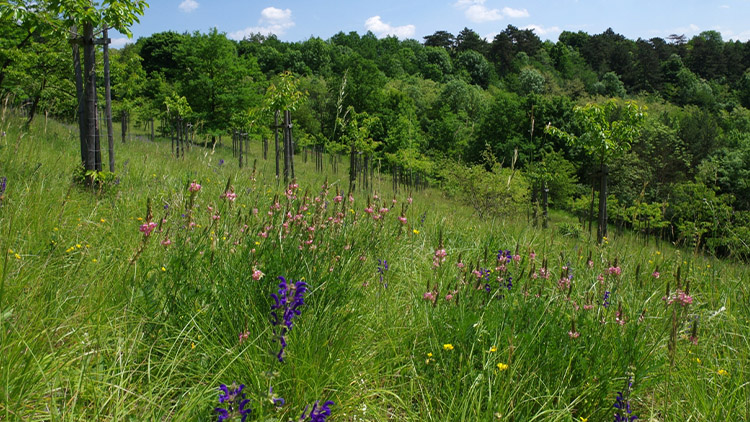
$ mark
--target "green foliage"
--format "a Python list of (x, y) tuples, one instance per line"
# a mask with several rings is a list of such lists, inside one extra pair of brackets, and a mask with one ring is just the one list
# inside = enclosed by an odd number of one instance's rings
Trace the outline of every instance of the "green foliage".
[(461, 201), (472, 207), (480, 219), (492, 217), (506, 217), (510, 215), (528, 200), (528, 183), (523, 175), (514, 168), (504, 168), (500, 165), (487, 147), (484, 154), (485, 163), (468, 166), (453, 163), (443, 163), (442, 171), (447, 191)]

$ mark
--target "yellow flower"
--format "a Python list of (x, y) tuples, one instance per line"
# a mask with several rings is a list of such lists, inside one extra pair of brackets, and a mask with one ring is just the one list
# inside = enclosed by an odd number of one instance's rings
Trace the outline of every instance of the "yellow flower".
[(141, 217), (137, 217), (136, 220), (139, 221), (143, 221), (143, 218)]
[(98, 262), (96, 258), (92, 259), (93, 264), (94, 263), (97, 263)]
[(660, 251), (656, 251), (656, 254), (659, 255), (662, 253)]
[(430, 352), (428, 352), (427, 355), (428, 357), (432, 357), (434, 355)]
[(493, 345), (489, 350), (489, 352), (493, 353), (497, 351), (497, 347)]
[(413, 233), (415, 234), (419, 234), (420, 233), (419, 230), (415, 229), (413, 229)]
[(102, 218), (100, 220), (101, 223), (105, 223), (106, 221), (106, 219)]
[(195, 349), (195, 347), (196, 347), (194, 342), (191, 342), (191, 349)]
[(506, 364), (502, 363), (498, 363), (497, 366), (498, 370), (500, 371), (504, 371), (508, 369), (510, 367)]
[(82, 247), (81, 244), (76, 244), (76, 248), (80, 249)]
[(588, 422), (588, 418), (580, 417), (580, 421), (583, 422)]
[(161, 270), (162, 272), (166, 272), (166, 268), (163, 266), (162, 265)]
[(55, 228), (54, 226), (53, 231), (57, 232), (59, 230), (56, 226)]
[(443, 347), (443, 349), (449, 351), (454, 349), (454, 346), (451, 344), (444, 344)]
[(14, 253), (16, 254), (14, 255), (17, 260), (20, 260), (21, 258), (21, 257), (18, 253)]
[(696, 358), (696, 362), (699, 364), (701, 364), (701, 360), (698, 358)]
[(260, 243), (261, 242), (257, 241), (255, 243), (256, 246), (260, 245)]
[(717, 373), (722, 376), (726, 376), (730, 374), (725, 370), (723, 369), (719, 369)]
[(349, 212), (353, 214), (356, 212), (352, 209), (348, 210), (351, 211)]

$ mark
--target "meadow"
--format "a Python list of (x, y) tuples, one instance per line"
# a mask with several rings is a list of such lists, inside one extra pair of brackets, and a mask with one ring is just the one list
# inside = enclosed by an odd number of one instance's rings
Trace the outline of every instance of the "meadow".
[(0, 180), (6, 180), (0, 208), (0, 249), (3, 253), (0, 286), (0, 420), (60, 421), (111, 420), (386, 421), (631, 421), (750, 421), (750, 303), (748, 266), (696, 254), (628, 232), (611, 231), (609, 238), (599, 246), (585, 230), (569, 231), (579, 223), (567, 214), (553, 212), (548, 230), (530, 225), (525, 204), (504, 218), (477, 219), (471, 209), (446, 198), (438, 189), (393, 194), (390, 177), (376, 178), (372, 191), (349, 194), (346, 170), (320, 172), (297, 156), (297, 181), (286, 186), (275, 179), (272, 159), (262, 160), (258, 141), (250, 146), (251, 165), (240, 170), (227, 144), (211, 149), (194, 146), (181, 160), (173, 158), (168, 140), (117, 142), (117, 179), (94, 191), (72, 182), (80, 152), (76, 128), (38, 119), (26, 130), (20, 119), (5, 115), (0, 140)]

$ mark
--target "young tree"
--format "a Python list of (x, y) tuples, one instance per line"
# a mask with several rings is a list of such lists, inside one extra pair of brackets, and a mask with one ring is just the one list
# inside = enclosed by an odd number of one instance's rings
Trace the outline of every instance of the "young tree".
[(575, 118), (583, 130), (583, 135), (575, 136), (550, 125), (546, 128), (546, 132), (564, 139), (571, 145), (583, 148), (595, 161), (600, 166), (599, 214), (598, 219), (597, 239), (600, 244), (607, 233), (607, 191), (608, 165), (614, 157), (622, 155), (630, 149), (631, 145), (639, 131), (640, 124), (645, 115), (645, 108), (631, 101), (620, 104), (613, 99), (603, 105), (593, 104), (574, 108)]
[(115, 29), (131, 37), (129, 28), (143, 13), (148, 4), (143, 0), (107, 0), (100, 4), (91, 0), (50, 0), (44, 1), (24, 0), (0, 1), (0, 18), (5, 19), (9, 16), (16, 22), (31, 22), (33, 27), (37, 23), (62, 36), (73, 36), (73, 59), (76, 72), (80, 74), (80, 59), (78, 53), (78, 44), (82, 44), (84, 51), (84, 71), (77, 88), (79, 103), (79, 123), (81, 127), (81, 159), (87, 171), (101, 171), (101, 162), (96, 133), (97, 111), (96, 107), (95, 38), (95, 30), (105, 27)]

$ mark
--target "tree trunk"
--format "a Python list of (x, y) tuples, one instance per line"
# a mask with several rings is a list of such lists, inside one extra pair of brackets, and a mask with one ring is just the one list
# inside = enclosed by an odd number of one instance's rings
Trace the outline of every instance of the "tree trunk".
[[(79, 134), (81, 157), (81, 164), (85, 166), (87, 154), (86, 143), (86, 136), (85, 103), (83, 95), (83, 82), (80, 55), (79, 45), (75, 42), (72, 47), (73, 51), (73, 61), (75, 74), (76, 92), (78, 103), (78, 112)], [(77, 31), (75, 25), (72, 29), (73, 33)]]
[(288, 128), (288, 134), (290, 150), (289, 158), (290, 162), (291, 177), (294, 181), (295, 177), (294, 161), (295, 147), (293, 135), (293, 128), (290, 111), (286, 111), (287, 122)]
[(291, 151), (291, 143), (288, 118), (289, 118), (288, 111), (284, 111), (283, 118), (283, 140), (284, 144), (283, 148), (284, 150), (284, 170), (283, 172), (285, 185), (289, 182), (291, 164), (289, 155)]
[(280, 150), (279, 145), (278, 132), (278, 128), (279, 124), (278, 123), (279, 113), (277, 110), (274, 115), (274, 126), (275, 148), (275, 161), (276, 179), (279, 180), (279, 172), (280, 168), (279, 155)]
[(109, 161), (110, 172), (115, 172), (114, 143), (113, 135), (112, 118), (111, 96), (110, 77), (109, 54), (108, 49), (109, 41), (107, 28), (105, 27), (103, 31), (104, 44), (103, 45), (103, 57), (105, 93), (105, 109), (108, 139)]
[(96, 127), (97, 123), (96, 94), (95, 51), (93, 35), (93, 25), (89, 24), (85, 24), (84, 29), (84, 91), (85, 106), (84, 111), (86, 122), (86, 131), (85, 135), (86, 143), (86, 155), (85, 166), (86, 170), (93, 170), (100, 171), (101, 169), (97, 167), (97, 159)]
[(603, 238), (607, 236), (607, 206), (606, 202), (607, 196), (607, 188), (608, 166), (602, 163), (601, 168), (600, 190), (599, 195), (599, 211), (598, 222), (597, 239), (600, 244), (602, 242)]

